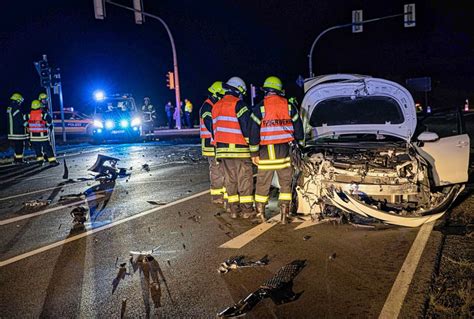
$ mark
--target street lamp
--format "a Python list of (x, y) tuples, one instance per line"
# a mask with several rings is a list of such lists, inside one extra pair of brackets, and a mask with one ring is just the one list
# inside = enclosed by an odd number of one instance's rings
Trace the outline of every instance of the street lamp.
[[(177, 55), (175, 46), (174, 39), (168, 26), (163, 19), (155, 15), (147, 13), (142, 10), (142, 1), (133, 1), (135, 8), (129, 7), (112, 1), (106, 0), (94, 0), (94, 10), (96, 19), (104, 19), (106, 15), (105, 12), (105, 2), (115, 6), (131, 11), (135, 12), (135, 19), (138, 24), (143, 23), (143, 19), (136, 19), (140, 16), (146, 16), (154, 19), (160, 22), (164, 27), (169, 37), (172, 49), (173, 60), (174, 68), (174, 80), (176, 103), (176, 107), (178, 108), (178, 112), (181, 112), (180, 88), (179, 83), (178, 68)], [(181, 119), (179, 115), (176, 120), (176, 125), (178, 129), (181, 129)]]

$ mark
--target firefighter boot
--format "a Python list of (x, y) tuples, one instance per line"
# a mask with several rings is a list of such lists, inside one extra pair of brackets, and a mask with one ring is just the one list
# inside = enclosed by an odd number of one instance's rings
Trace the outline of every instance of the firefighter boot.
[(266, 204), (265, 203), (257, 202), (256, 201), (256, 205), (257, 217), (260, 218), (261, 221), (264, 222), (266, 221), (265, 212), (265, 208)]
[(257, 214), (253, 208), (249, 209), (246, 209), (242, 215), (243, 218), (246, 219), (253, 218), (257, 216)]
[(280, 208), (281, 220), (281, 224), (287, 224), (289, 221), (289, 204), (287, 203), (280, 203)]
[(228, 205), (230, 209), (230, 217), (234, 219), (237, 219), (239, 216), (241, 211), (240, 210), (238, 203), (229, 203)]

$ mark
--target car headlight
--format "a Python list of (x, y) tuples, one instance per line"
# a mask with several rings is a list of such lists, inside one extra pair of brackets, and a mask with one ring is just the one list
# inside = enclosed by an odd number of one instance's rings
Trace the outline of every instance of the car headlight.
[(137, 117), (138, 118), (133, 118), (131, 122), (131, 126), (139, 126), (141, 123), (141, 119)]
[(123, 128), (125, 128), (129, 126), (129, 124), (128, 120), (121, 120), (120, 122), (120, 126)]
[(103, 128), (103, 124), (102, 121), (98, 120), (94, 120), (93, 123), (94, 126), (98, 128)]
[(109, 129), (113, 128), (115, 125), (113, 121), (111, 120), (107, 120), (105, 123), (105, 127)]

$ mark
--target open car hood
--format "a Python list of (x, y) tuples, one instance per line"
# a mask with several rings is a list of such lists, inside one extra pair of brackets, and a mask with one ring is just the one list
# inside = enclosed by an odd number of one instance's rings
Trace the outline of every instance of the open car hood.
[(404, 87), (391, 81), (366, 76), (337, 74), (325, 76), (330, 82), (310, 79), (305, 81), (305, 96), (302, 103), (302, 115), (306, 133), (312, 133), (315, 138), (327, 136), (350, 134), (378, 134), (394, 136), (409, 141), (415, 132), (416, 124), (416, 110), (412, 96)]

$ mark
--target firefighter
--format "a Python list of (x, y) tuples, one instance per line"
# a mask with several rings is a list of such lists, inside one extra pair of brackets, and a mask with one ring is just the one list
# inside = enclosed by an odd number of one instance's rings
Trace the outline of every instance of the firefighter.
[(31, 112), (25, 116), (25, 124), (28, 128), (30, 141), (33, 148), (36, 154), (36, 159), (38, 162), (43, 163), (46, 155), (48, 162), (52, 165), (60, 165), (57, 161), (52, 147), (50, 141), (50, 128), (52, 125), (52, 119), (49, 113), (42, 109), (42, 103), (38, 100), (33, 100), (31, 104)]
[(253, 186), (252, 165), (248, 143), (248, 126), (250, 118), (250, 110), (242, 99), (246, 92), (246, 84), (240, 77), (231, 77), (223, 86), (226, 91), (224, 97), (217, 102), (212, 108), (213, 132), (216, 150), (216, 158), (222, 166), (224, 174), (224, 185), (228, 196), (227, 201), (232, 218), (238, 218), (241, 213), (245, 219), (255, 215), (253, 208)]
[(38, 99), (41, 103), (43, 109), (48, 112), (49, 110), (48, 100), (48, 96), (47, 94), (42, 92), (42, 93), (39, 94)]
[(251, 116), (250, 131), (250, 149), (252, 157), (252, 161), (258, 168), (255, 197), (257, 215), (265, 221), (265, 207), (268, 201), (270, 188), (273, 176), (276, 171), (280, 186), (279, 205), (282, 218), (282, 224), (286, 222), (292, 197), (292, 183), (293, 171), (290, 156), (290, 143), (304, 144), (303, 126), (296, 107), (294, 98), (290, 102), (284, 96), (282, 81), (277, 77), (271, 76), (265, 80), (262, 88), (265, 94), (263, 101), (254, 108)]
[(21, 94), (15, 93), (10, 98), (11, 102), (10, 105), (7, 109), (8, 121), (8, 139), (13, 146), (14, 150), (14, 163), (24, 163), (24, 152), (25, 142), (28, 138), (25, 130), (23, 109), (22, 106), (24, 99)]
[(145, 97), (144, 98), (144, 104), (143, 104), (141, 109), (145, 128), (147, 133), (153, 133), (153, 129), (155, 125), (157, 117), (155, 107), (151, 104), (151, 100), (149, 96)]
[(208, 88), (208, 92), (210, 93), (200, 109), (200, 132), (202, 151), (202, 155), (208, 158), (210, 177), (210, 192), (212, 200), (212, 203), (219, 205), (224, 204), (224, 176), (221, 165), (216, 161), (213, 137), (212, 109), (214, 104), (220, 100), (224, 94), (224, 92), (221, 81), (216, 81)]

